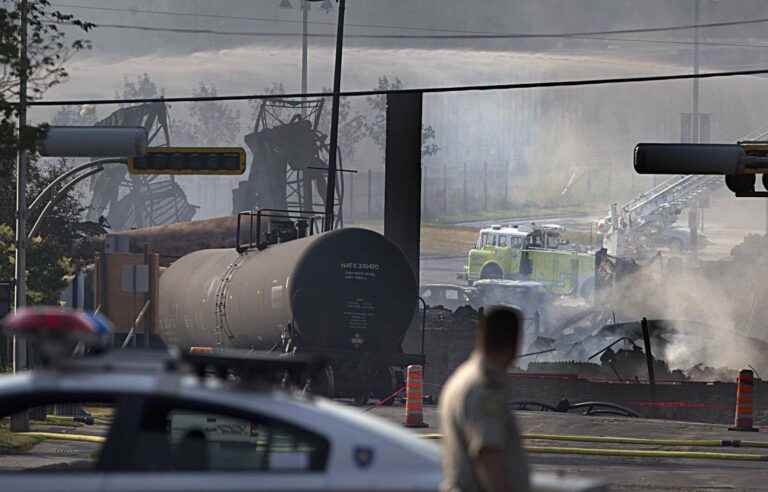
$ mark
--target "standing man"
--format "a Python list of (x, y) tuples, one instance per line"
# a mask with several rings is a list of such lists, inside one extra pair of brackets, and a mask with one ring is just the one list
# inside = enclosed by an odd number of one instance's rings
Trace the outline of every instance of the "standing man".
[(441, 430), (443, 435), (443, 482), (440, 490), (447, 492), (492, 492), (503, 491), (526, 492), (530, 491), (528, 466), (514, 418), (508, 409), (507, 371), (515, 358), (524, 320), (523, 312), (515, 308), (504, 306), (488, 306), (481, 311), (475, 349), (470, 358), (457, 369), (447, 382), (440, 397)]

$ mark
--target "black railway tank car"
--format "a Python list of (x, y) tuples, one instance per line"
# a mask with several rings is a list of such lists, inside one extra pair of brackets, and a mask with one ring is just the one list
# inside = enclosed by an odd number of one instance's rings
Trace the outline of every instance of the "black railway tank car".
[(355, 396), (386, 393), (397, 389), (399, 368), (424, 359), (419, 355), (402, 354), (402, 341), (415, 312), (417, 301), (417, 283), (406, 257), (395, 244), (374, 231), (358, 228), (344, 228), (271, 246), (263, 250), (210, 249), (191, 253), (174, 262), (160, 277), (159, 333), (166, 343), (182, 347), (201, 346), (242, 348), (316, 354), (328, 357), (332, 362), (325, 388), (336, 396)]

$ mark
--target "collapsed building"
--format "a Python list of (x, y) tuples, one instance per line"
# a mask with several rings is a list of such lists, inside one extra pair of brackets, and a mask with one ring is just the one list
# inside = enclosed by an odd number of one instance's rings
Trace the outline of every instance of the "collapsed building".
[[(519, 303), (522, 298), (507, 298), (510, 304), (520, 305), (527, 313), (523, 346), (519, 367), (512, 376), (514, 395), (522, 401), (554, 405), (563, 398), (572, 401), (596, 400), (618, 404), (642, 415), (689, 420), (725, 423), (732, 419), (736, 376), (740, 368), (753, 368), (757, 379), (756, 396), (760, 391), (760, 375), (768, 373), (768, 343), (763, 338), (763, 321), (768, 315), (768, 308), (760, 303), (768, 294), (762, 280), (768, 272), (768, 236), (749, 235), (724, 260), (687, 262), (683, 258), (658, 254), (641, 264), (599, 253), (595, 294), (590, 300), (553, 296), (529, 305)], [(493, 296), (483, 296), (476, 290), (470, 306), (429, 306), (424, 316), (427, 392), (436, 392), (446, 377), (471, 351), (479, 308), (485, 301), (500, 302), (498, 285)], [(642, 331), (642, 318), (647, 319), (654, 377), (652, 386), (649, 380), (648, 361)], [(415, 343), (417, 331), (412, 329), (405, 343)], [(757, 411), (756, 422), (768, 422), (768, 416)], [(491, 281), (500, 284), (510, 281)]]

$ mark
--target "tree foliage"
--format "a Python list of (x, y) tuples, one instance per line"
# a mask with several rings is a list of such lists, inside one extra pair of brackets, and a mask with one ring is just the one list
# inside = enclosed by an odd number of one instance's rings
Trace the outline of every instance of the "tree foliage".
[(116, 98), (127, 99), (158, 98), (164, 96), (164, 89), (160, 88), (151, 78), (146, 72), (134, 79), (130, 79), (126, 76), (124, 76), (122, 91), (116, 91)]
[[(340, 97), (339, 117), (338, 147), (343, 158), (351, 160), (354, 156), (358, 143), (367, 136), (366, 120), (364, 115), (353, 109), (351, 98)], [(332, 98), (326, 98), (324, 104), (324, 110), (321, 116), (319, 124), (320, 130), (330, 136), (331, 122)], [(322, 92), (331, 92), (331, 89), (324, 87)]]
[[(20, 137), (16, 131), (20, 77), (25, 71), (28, 79), (27, 97), (34, 100), (42, 97), (46, 90), (65, 81), (68, 75), (64, 65), (76, 52), (91, 46), (84, 40), (68, 41), (63, 26), (67, 25), (79, 31), (88, 31), (93, 25), (56, 10), (48, 0), (30, 0), (28, 14), (28, 63), (23, 63), (18, 50), (21, 42), (20, 23), (21, 17), (20, 2), (0, 1), (0, 120), (0, 278), (12, 278), (14, 269), (15, 239), (14, 235), (15, 211), (16, 153), (20, 146), (33, 151), (38, 135), (45, 127), (28, 127), (25, 134)], [(82, 208), (74, 192), (68, 192), (51, 210), (28, 245), (28, 301), (35, 303), (51, 303), (56, 301), (59, 291), (65, 286), (63, 277), (72, 271), (72, 260), (83, 243), (84, 230), (79, 221)], [(28, 175), (27, 197), (34, 197), (56, 176), (62, 172), (67, 164), (63, 161), (37, 160), (32, 153), (27, 171)]]
[(40, 128), (28, 127), (27, 132), (20, 140), (15, 130), (18, 100), (21, 74), (26, 73), (28, 84), (27, 96), (31, 99), (39, 98), (49, 89), (65, 81), (68, 75), (64, 65), (76, 52), (90, 47), (90, 43), (82, 39), (68, 41), (62, 26), (69, 25), (85, 32), (95, 26), (53, 8), (49, 0), (30, 0), (28, 4), (28, 33), (27, 40), (28, 52), (26, 65), (22, 62), (19, 51), (21, 40), (20, 25), (21, 17), (20, 2), (4, 0), (0, 5), (0, 87), (0, 144), (6, 151), (15, 150), (19, 142), (32, 150)]
[[(365, 123), (365, 127), (369, 136), (380, 149), (384, 150), (386, 145), (386, 95), (366, 96), (366, 101), (370, 109), (369, 115)], [(422, 128), (422, 155), (426, 157), (436, 154), (439, 150), (439, 147), (435, 141), (436, 132), (432, 126), (427, 126)], [(404, 85), (403, 81), (398, 77), (391, 78), (384, 75), (379, 78), (377, 90), (398, 90), (403, 89)]]
[[(195, 138), (196, 145), (205, 146), (228, 146), (238, 144), (240, 135), (240, 112), (228, 104), (217, 101), (201, 101), (192, 103), (190, 108), (191, 126), (191, 132)], [(218, 93), (216, 85), (200, 82), (198, 88), (192, 93), (196, 97), (215, 97)]]
[[(65, 285), (64, 276), (72, 273), (74, 266), (93, 257), (93, 251), (88, 239), (89, 234), (88, 225), (80, 223), (80, 218), (83, 208), (76, 193), (71, 192), (63, 195), (55, 207), (51, 208), (32, 239), (28, 244), (27, 257), (28, 287), (29, 303), (52, 303), (56, 301), (58, 293)], [(13, 159), (0, 159), (0, 279), (13, 278), (15, 246), (13, 229), (15, 205), (15, 163)], [(34, 197), (57, 176), (68, 168), (64, 159), (53, 161), (47, 160), (44, 166), (39, 160), (28, 168), (29, 191), (28, 196)]]

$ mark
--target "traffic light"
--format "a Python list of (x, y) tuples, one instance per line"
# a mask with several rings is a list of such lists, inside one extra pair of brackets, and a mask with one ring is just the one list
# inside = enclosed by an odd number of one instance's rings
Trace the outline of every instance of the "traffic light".
[(66, 157), (131, 157), (144, 154), (147, 147), (148, 138), (146, 129), (142, 127), (96, 126), (50, 126), (45, 129), (38, 146), (39, 153), (43, 156)]
[[(768, 197), (768, 143), (764, 142), (745, 141), (734, 144), (680, 144), (658, 143), (640, 143), (635, 147), (634, 166), (638, 174), (716, 175), (724, 175), (727, 187), (739, 197)], [(767, 191), (755, 191), (756, 174), (762, 174), (762, 182)]]
[(128, 159), (128, 169), (131, 174), (155, 175), (164, 174), (187, 175), (239, 175), (245, 172), (245, 150), (238, 147), (156, 147), (147, 149), (144, 155)]
[(714, 174), (718, 175), (737, 174), (742, 166), (742, 162), (746, 155), (745, 151), (739, 144), (685, 144), (663, 143), (640, 143), (635, 147), (634, 163), (635, 171), (639, 174)]

